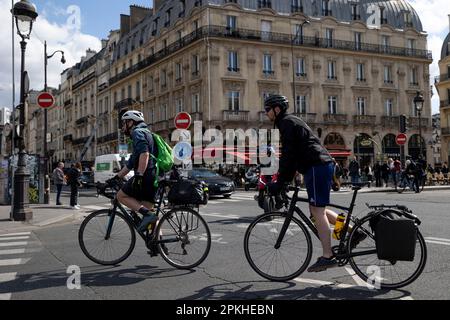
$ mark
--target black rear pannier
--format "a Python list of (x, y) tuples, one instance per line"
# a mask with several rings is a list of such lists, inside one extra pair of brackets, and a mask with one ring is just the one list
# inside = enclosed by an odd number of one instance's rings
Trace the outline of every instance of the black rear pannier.
[(370, 222), (375, 233), (375, 237), (378, 259), (392, 261), (413, 261), (414, 259), (417, 240), (417, 228), (413, 220), (399, 217), (395, 214), (384, 214), (382, 213)]
[(174, 184), (173, 184), (168, 194), (168, 200), (170, 204), (177, 205), (206, 205), (208, 200), (204, 184), (201, 182), (193, 180), (181, 180)]

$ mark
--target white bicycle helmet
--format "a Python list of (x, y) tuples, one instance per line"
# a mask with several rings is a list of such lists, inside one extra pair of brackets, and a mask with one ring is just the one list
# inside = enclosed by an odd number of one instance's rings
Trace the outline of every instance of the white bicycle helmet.
[(122, 121), (128, 120), (132, 120), (139, 123), (140, 122), (145, 122), (145, 119), (143, 113), (139, 111), (132, 110), (125, 113), (122, 117)]

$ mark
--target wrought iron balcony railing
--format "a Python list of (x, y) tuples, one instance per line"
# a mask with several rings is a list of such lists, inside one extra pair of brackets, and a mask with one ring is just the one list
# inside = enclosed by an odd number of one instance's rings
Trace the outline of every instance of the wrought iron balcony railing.
[(236, 111), (224, 110), (223, 113), (223, 121), (235, 122), (238, 121), (238, 122), (245, 121), (249, 121), (249, 111)]
[(381, 123), (382, 127), (389, 128), (399, 128), (399, 116), (382, 116), (381, 119)]
[(348, 124), (348, 119), (347, 121), (348, 115), (344, 114), (324, 114), (323, 117), (324, 124), (346, 125)]
[(353, 118), (353, 124), (356, 125), (375, 125), (376, 120), (376, 116), (374, 115), (354, 115)]

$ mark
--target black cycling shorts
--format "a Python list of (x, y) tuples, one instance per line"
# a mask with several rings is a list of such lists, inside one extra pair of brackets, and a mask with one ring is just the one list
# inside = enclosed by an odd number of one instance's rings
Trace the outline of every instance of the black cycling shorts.
[(156, 188), (154, 186), (154, 177), (150, 176), (144, 176), (143, 183), (141, 190), (137, 193), (134, 192), (132, 184), (133, 184), (134, 178), (133, 176), (124, 186), (123, 185), (122, 191), (127, 195), (139, 201), (144, 201), (148, 202), (155, 203)]

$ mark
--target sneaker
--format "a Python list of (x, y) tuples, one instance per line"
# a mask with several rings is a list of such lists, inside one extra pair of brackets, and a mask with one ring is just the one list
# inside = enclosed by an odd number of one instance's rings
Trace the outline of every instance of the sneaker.
[(77, 210), (80, 210), (82, 208), (78, 205), (77, 204), (74, 208)]
[(351, 249), (353, 249), (360, 243), (367, 238), (367, 234), (366, 233), (359, 230), (357, 230), (352, 240), (351, 247)]
[(147, 229), (149, 225), (156, 222), (157, 220), (157, 216), (153, 213), (149, 213), (143, 217), (142, 221), (138, 228), (139, 233), (140, 232), (144, 232)]
[(338, 266), (338, 263), (335, 257), (327, 258), (323, 257), (319, 257), (316, 263), (309, 267), (307, 271), (310, 272), (321, 272), (326, 270), (330, 268), (333, 268)]

